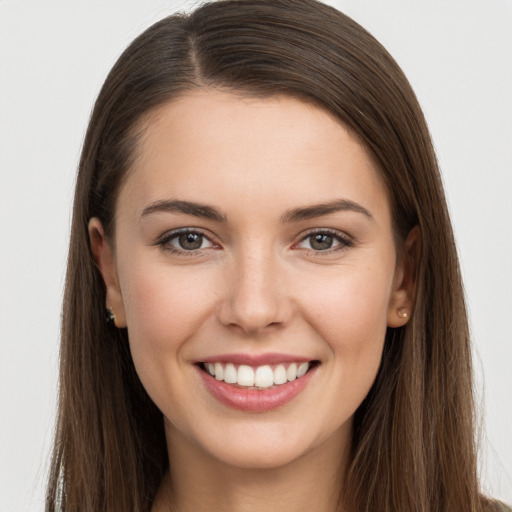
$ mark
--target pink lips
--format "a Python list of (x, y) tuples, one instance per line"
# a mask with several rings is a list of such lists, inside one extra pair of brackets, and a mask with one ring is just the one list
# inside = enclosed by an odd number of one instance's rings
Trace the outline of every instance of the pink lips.
[(216, 356), (204, 359), (200, 362), (207, 363), (213, 363), (217, 362), (224, 363), (231, 363), (239, 365), (247, 365), (255, 367), (265, 365), (271, 365), (284, 363), (301, 362), (307, 362), (312, 360), (308, 358), (285, 354), (275, 353), (267, 353), (265, 354), (256, 355), (244, 354), (230, 354), (216, 355)]
[[(293, 381), (270, 388), (261, 390), (246, 388), (217, 380), (198, 366), (197, 370), (207, 390), (220, 402), (229, 407), (248, 412), (264, 412), (280, 407), (288, 403), (303, 390), (308, 384), (317, 367), (313, 367), (303, 376)], [(245, 354), (230, 354), (207, 358), (201, 362), (208, 363), (226, 363), (230, 362), (239, 365), (243, 364), (255, 367), (257, 366), (296, 362), (307, 362), (311, 359), (288, 355), (278, 354), (249, 355)]]

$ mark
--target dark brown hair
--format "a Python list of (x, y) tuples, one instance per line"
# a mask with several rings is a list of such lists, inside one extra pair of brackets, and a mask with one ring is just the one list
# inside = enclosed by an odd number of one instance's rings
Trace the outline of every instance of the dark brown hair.
[(116, 200), (138, 145), (137, 129), (144, 115), (190, 89), (216, 87), (258, 97), (282, 94), (298, 97), (327, 109), (358, 134), (377, 162), (390, 196), (397, 241), (401, 244), (412, 227), (419, 225), (422, 240), (414, 312), (406, 328), (388, 330), (381, 367), (371, 391), (356, 413), (351, 461), (344, 486), (344, 501), (350, 511), (483, 511), (488, 503), (479, 495), (474, 441), (471, 357), (465, 306), (457, 256), (437, 163), (424, 117), (409, 83), (391, 56), (368, 32), (339, 11), (313, 0), (228, 0), (205, 4), (189, 15), (174, 14), (150, 27), (125, 50), (108, 76), (96, 102), (84, 143), (77, 181), (63, 311), (59, 411), (46, 511), (148, 511), (168, 463), (162, 416), (141, 385), (130, 357), (126, 331), (104, 322), (105, 288), (90, 252), (87, 227), (90, 217), (99, 217), (109, 237), (113, 236)]

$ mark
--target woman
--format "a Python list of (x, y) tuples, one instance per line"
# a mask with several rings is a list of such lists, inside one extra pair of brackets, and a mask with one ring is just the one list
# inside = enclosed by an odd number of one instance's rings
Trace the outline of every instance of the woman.
[(415, 97), (399, 67), (372, 36), (334, 9), (309, 0), (245, 1), (207, 3), (189, 16), (172, 16), (154, 25), (132, 43), (113, 68), (97, 100), (84, 145), (76, 191), (62, 333), (61, 391), (58, 428), (47, 510), (326, 510), (492, 510), (494, 505), (479, 495), (474, 448), (470, 349), (461, 282), (452, 232), (429, 134)]

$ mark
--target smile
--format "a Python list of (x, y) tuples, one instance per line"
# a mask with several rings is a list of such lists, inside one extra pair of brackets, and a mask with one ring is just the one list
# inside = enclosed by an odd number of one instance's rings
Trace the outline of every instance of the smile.
[(202, 368), (218, 381), (223, 381), (228, 384), (232, 384), (247, 388), (258, 389), (265, 389), (286, 384), (304, 376), (311, 366), (312, 362), (296, 362), (274, 365), (265, 365), (254, 367), (247, 365), (237, 365), (233, 363), (203, 363)]
[(316, 360), (295, 359), (291, 357), (287, 357), (267, 355), (259, 358), (233, 355), (227, 357), (223, 356), (196, 364), (201, 379), (207, 391), (217, 400), (225, 406), (247, 412), (265, 412), (288, 404), (306, 388), (320, 366), (320, 362)]

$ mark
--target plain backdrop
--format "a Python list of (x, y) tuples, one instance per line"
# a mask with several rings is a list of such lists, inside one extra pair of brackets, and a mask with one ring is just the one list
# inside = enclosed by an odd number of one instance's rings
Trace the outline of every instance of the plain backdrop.
[[(0, 0), (0, 512), (42, 511), (45, 479), (55, 413), (60, 312), (73, 186), (80, 149), (92, 104), (110, 67), (129, 42), (147, 26), (178, 9), (188, 8), (194, 3), (170, 1), (56, 1)], [(385, 0), (341, 0), (329, 1), (361, 23), (384, 44), (406, 72), (425, 111), (437, 149), (460, 252), (474, 339), (477, 391), (483, 423), (481, 471), (484, 491), (512, 503), (512, 267), (512, 0)]]

